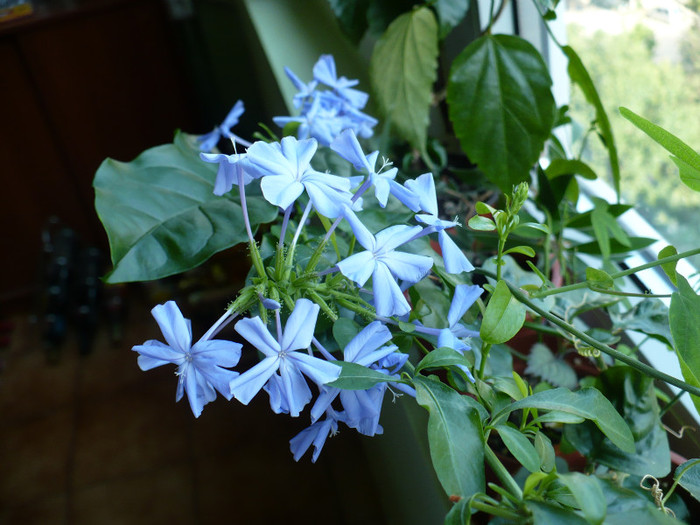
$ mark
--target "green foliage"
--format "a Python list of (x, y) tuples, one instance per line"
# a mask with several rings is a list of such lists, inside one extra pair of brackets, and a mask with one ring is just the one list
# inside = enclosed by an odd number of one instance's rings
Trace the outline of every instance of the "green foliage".
[(436, 0), (433, 4), (439, 23), (439, 33), (440, 39), (444, 39), (451, 31), (455, 27), (463, 20), (470, 6), (471, 0)]
[(575, 388), (578, 383), (576, 374), (566, 362), (559, 359), (553, 355), (546, 345), (537, 342), (532, 348), (528, 358), (528, 362), (525, 373), (538, 377), (547, 382), (553, 385), (571, 389)]
[(428, 433), (432, 462), (439, 479), (446, 493), (467, 499), (476, 493), (483, 492), (485, 487), (484, 456), (484, 439), (478, 412), (470, 407), (463, 396), (439, 381), (417, 376), (414, 380), (417, 402), (429, 412)]
[(396, 381), (396, 378), (389, 377), (388, 375), (355, 363), (342, 361), (335, 361), (334, 363), (341, 367), (342, 371), (340, 377), (334, 381), (328, 384), (328, 386), (348, 390), (365, 390), (370, 388), (379, 383)]
[[(671, 332), (685, 382), (695, 386), (700, 386), (700, 296), (696, 295), (686, 279), (679, 275), (677, 277), (678, 291), (673, 294), (669, 311), (669, 320)], [(691, 396), (696, 409), (700, 414), (700, 399), (696, 396)]]
[(556, 109), (550, 88), (552, 83), (547, 68), (537, 50), (523, 38), (507, 35), (485, 35), (472, 42), (453, 62), (448, 83), (447, 98), (450, 119), (464, 152), (503, 192), (510, 192), (514, 184), (529, 180), (529, 171), (539, 156), (552, 128)]
[[(216, 176), (216, 165), (201, 161), (190, 137), (178, 132), (173, 143), (148, 149), (131, 162), (127, 163), (106, 159), (99, 168), (94, 180), (96, 210), (108, 235), (113, 267), (106, 280), (111, 283), (152, 280), (183, 272), (199, 265), (218, 252), (247, 240), (238, 194), (235, 189), (227, 196), (218, 197), (212, 193)], [(253, 226), (273, 220), (277, 215), (277, 210), (266, 202), (259, 193), (248, 196), (248, 208)]]
[(499, 281), (489, 302), (481, 324), (480, 333), (480, 337), (485, 343), (496, 344), (503, 343), (511, 339), (521, 328), (525, 320), (525, 309), (523, 305), (513, 297), (505, 282)]
[(370, 64), (370, 72), (373, 90), (382, 113), (395, 129), (398, 135), (408, 141), (412, 146), (426, 156), (426, 138), (430, 106), (432, 99), (432, 86), (437, 77), (438, 37), (438, 27), (434, 14), (430, 9), (423, 7), (399, 16), (389, 27), (375, 46)]
[(691, 459), (678, 466), (674, 473), (674, 480), (678, 481), (680, 485), (688, 491), (696, 500), (700, 501), (700, 459)]

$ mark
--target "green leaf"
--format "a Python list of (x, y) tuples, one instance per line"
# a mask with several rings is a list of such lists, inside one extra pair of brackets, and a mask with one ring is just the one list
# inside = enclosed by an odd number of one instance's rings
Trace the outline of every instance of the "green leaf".
[(529, 246), (516, 246), (509, 249), (503, 252), (503, 254), (518, 253), (531, 257), (535, 257), (535, 252), (533, 248)]
[(587, 476), (578, 472), (573, 472), (565, 474), (560, 474), (559, 479), (571, 492), (588, 522), (595, 525), (601, 524), (605, 518), (607, 505), (604, 494), (597, 481), (594, 476)]
[(617, 446), (621, 449), (631, 453), (635, 451), (633, 437), (629, 427), (612, 405), (598, 389), (587, 387), (575, 392), (562, 388), (553, 389), (534, 394), (522, 400), (515, 402), (494, 416), (495, 421), (515, 410), (526, 408), (532, 408), (564, 412), (593, 421), (600, 430)]
[(439, 23), (439, 36), (442, 41), (451, 31), (455, 27), (463, 20), (470, 6), (470, 0), (438, 0), (432, 5), (436, 12)]
[(428, 433), (430, 452), (435, 471), (447, 495), (455, 495), (467, 499), (476, 493), (485, 491), (484, 450), (484, 437), (478, 412), (469, 405), (459, 393), (440, 382), (421, 376), (417, 376), (413, 379), (416, 390), (416, 401), (429, 412)]
[(637, 303), (631, 308), (625, 312), (611, 315), (615, 332), (623, 330), (633, 330), (641, 332), (650, 336), (662, 342), (667, 345), (672, 346), (672, 337), (669, 325), (669, 309), (661, 300), (654, 298), (647, 298)]
[(386, 382), (395, 382), (396, 378), (361, 365), (355, 363), (342, 361), (334, 361), (333, 363), (339, 365), (342, 369), (340, 377), (326, 386), (349, 390), (365, 390), (370, 388), (379, 383)]
[[(678, 291), (673, 293), (669, 310), (669, 317), (670, 329), (685, 381), (694, 386), (700, 387), (700, 298), (693, 290), (684, 277), (678, 274)], [(690, 395), (699, 414), (700, 412), (700, 398)]]
[(542, 472), (552, 472), (555, 468), (555, 457), (556, 459), (555, 451), (550, 439), (542, 432), (538, 431), (535, 435), (534, 440), (534, 445), (540, 459)]
[(526, 500), (526, 507), (531, 511), (533, 520), (532, 523), (539, 525), (560, 525), (564, 524), (571, 525), (586, 525), (587, 521), (572, 511), (565, 509), (558, 505), (530, 500)]
[[(133, 161), (126, 163), (108, 159), (103, 162), (97, 171), (94, 181), (96, 209), (109, 238), (113, 269), (106, 279), (109, 283), (152, 280), (179, 273), (197, 266), (216, 253), (247, 240), (241, 208), (236, 187), (228, 195), (219, 197), (212, 193), (217, 170), (216, 165), (202, 161), (185, 134), (178, 134), (173, 144), (163, 145), (146, 150)], [(264, 201), (258, 191), (249, 195), (248, 204), (252, 225), (272, 221), (278, 214), (277, 209)]]
[(445, 517), (443, 525), (464, 525), (470, 523), (471, 516), (471, 512), (468, 499), (461, 499), (455, 504), (454, 504)]
[(525, 320), (526, 314), (525, 307), (513, 297), (508, 287), (504, 281), (499, 281), (485, 311), (480, 330), (480, 335), (483, 342), (494, 344), (503, 343), (511, 339), (521, 328)]
[(539, 343), (535, 343), (532, 347), (527, 363), (525, 373), (536, 376), (554, 385), (572, 389), (576, 387), (578, 382), (575, 373), (567, 363), (555, 357), (546, 345)]
[(546, 175), (550, 180), (563, 175), (573, 175), (577, 174), (586, 179), (593, 180), (598, 177), (591, 167), (582, 161), (574, 159), (553, 159), (545, 171)]
[[(592, 211), (588, 211), (580, 214), (575, 215), (566, 221), (565, 226), (571, 228), (582, 229), (591, 226), (591, 219)], [(618, 217), (634, 207), (633, 205), (619, 204), (609, 204), (607, 209), (608, 213), (614, 217)]]
[(696, 191), (700, 191), (700, 155), (680, 139), (664, 129), (652, 123), (646, 119), (636, 114), (627, 108), (621, 107), (620, 112), (622, 115), (673, 155), (671, 159), (678, 167), (681, 173), (681, 179), (687, 186)]
[[(623, 254), (643, 249), (658, 241), (656, 240), (658, 239), (641, 237), (628, 237), (629, 244), (623, 244), (614, 239), (609, 239), (609, 250), (611, 256)], [(600, 244), (596, 241), (585, 243), (571, 246), (571, 249), (581, 253), (597, 255), (602, 254)]]
[(541, 462), (538, 454), (534, 446), (526, 436), (518, 430), (507, 425), (496, 425), (495, 428), (507, 448), (518, 462), (526, 469), (530, 472), (534, 472), (539, 471)]
[(608, 289), (613, 288), (614, 284), (614, 281), (610, 275), (606, 272), (602, 270), (597, 269), (590, 267), (586, 267), (586, 280), (588, 285), (591, 286)]
[[(676, 266), (677, 262), (671, 262), (660, 265), (664, 272), (669, 278), (674, 285), (677, 286), (676, 271)], [(675, 247), (670, 245), (663, 248), (659, 251), (657, 259), (661, 259), (672, 256), (677, 255), (677, 251)]]
[(608, 211), (609, 206), (607, 202), (594, 196), (593, 200), (595, 207), (591, 215), (591, 221), (595, 236), (604, 259), (605, 260), (609, 259), (611, 253), (610, 238), (611, 234), (619, 243), (630, 247), (630, 241), (627, 235), (618, 224), (614, 217)]
[(340, 349), (344, 349), (347, 345), (355, 336), (359, 331), (359, 326), (351, 319), (340, 317), (333, 325), (332, 331), (335, 341), (337, 342)]
[(472, 364), (464, 355), (451, 348), (442, 347), (428, 353), (420, 362), (416, 367), (415, 372), (417, 374), (422, 370), (438, 368), (443, 368), (460, 365), (471, 368)]
[(534, 229), (542, 232), (546, 234), (552, 233), (547, 225), (534, 222), (524, 222), (526, 223), (521, 223), (512, 231), (517, 232), (522, 229)]
[(553, 124), (556, 108), (550, 87), (552, 83), (547, 67), (536, 49), (524, 39), (510, 35), (486, 35), (477, 39), (464, 49), (453, 62), (447, 86), (447, 99), (450, 119), (463, 151), (503, 192), (510, 193), (514, 185), (529, 180), (529, 171), (538, 158), (549, 135)]
[(496, 229), (496, 225), (492, 219), (480, 215), (476, 215), (469, 219), (468, 223), (469, 227), (475, 230), (480, 231), (491, 231)]
[(700, 459), (691, 459), (678, 466), (674, 473), (674, 480), (679, 480), (679, 484), (687, 490), (695, 499), (700, 501)]
[(425, 6), (397, 17), (391, 24), (375, 46), (370, 63), (370, 74), (373, 88), (381, 111), (395, 128), (398, 134), (422, 153), (426, 153), (426, 136), (429, 119), (429, 110), (432, 99), (432, 86), (437, 77), (438, 37), (438, 26), (433, 12)]
[(700, 170), (699, 170), (676, 157), (672, 156), (670, 158), (679, 169), (679, 173), (681, 181), (692, 190), (700, 192)]
[(368, 0), (329, 0), (329, 3), (338, 21), (341, 30), (355, 43), (359, 42), (368, 27), (367, 16)]
[(579, 86), (587, 101), (594, 107), (596, 116), (595, 121), (601, 136), (602, 136), (604, 145), (608, 151), (614, 187), (619, 198), (620, 192), (620, 171), (617, 151), (609, 119), (593, 82), (589, 74), (580, 58), (574, 50), (569, 46), (563, 46), (562, 49), (569, 61), (568, 66), (568, 71), (571, 81)]

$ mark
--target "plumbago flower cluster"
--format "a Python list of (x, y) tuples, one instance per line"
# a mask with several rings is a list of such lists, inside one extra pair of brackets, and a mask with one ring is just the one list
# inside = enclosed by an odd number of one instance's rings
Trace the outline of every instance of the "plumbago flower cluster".
[[(178, 365), (177, 401), (186, 394), (195, 417), (200, 415), (205, 404), (216, 398), (216, 392), (247, 405), (262, 389), (267, 393), (272, 411), (298, 417), (313, 398), (310, 382), (318, 394), (310, 409), (311, 425), (289, 441), (296, 461), (313, 445), (315, 462), (329, 434), (335, 433), (341, 423), (367, 436), (383, 433), (379, 417), (386, 392), (416, 396), (411, 380), (401, 378), (409, 356), (391, 342), (400, 325), (437, 346), (452, 350), (465, 360), (459, 367), (466, 378), (473, 381), (468, 361), (461, 356), (470, 349), (468, 339), (479, 335), (459, 322), (483, 291), (480, 286), (465, 284), (454, 285), (447, 326), (424, 326), (412, 313), (406, 290), (429, 276), (438, 259), (443, 274), (459, 275), (474, 268), (446, 231), (459, 223), (440, 219), (433, 175), (429, 172), (402, 184), (396, 181), (397, 170), (386, 160), (377, 168), (378, 152), (364, 153), (356, 133), (369, 135), (375, 121), (359, 112), (368, 95), (350, 88), (356, 81), (336, 78), (333, 58), (323, 55), (314, 68), (314, 81), (305, 85), (289, 70), (288, 74), (300, 91), (296, 99), (306, 120), (299, 130), (304, 139), (287, 136), (276, 142), (254, 142), (241, 154), (201, 153), (202, 160), (219, 164), (213, 192), (222, 196), (237, 185), (254, 271), (249, 283), (221, 317), (194, 345), (190, 325), (173, 301), (155, 307), (152, 312), (167, 344), (154, 340), (133, 347), (143, 371), (168, 363)], [(275, 254), (267, 261), (263, 260), (247, 215), (246, 189), (258, 184), (266, 201), (280, 209), (282, 222)], [(414, 216), (415, 224), (388, 224), (374, 234), (362, 220), (363, 201), (373, 191), (378, 206), (385, 209), (391, 197)], [(360, 330), (340, 349), (327, 348), (315, 334), (319, 315), (354, 325)], [(362, 175), (346, 177), (314, 170), (312, 162), (320, 143), (327, 142), (331, 150), (355, 168)], [(263, 359), (246, 371), (235, 370), (242, 353), (242, 344), (215, 338), (222, 328), (249, 310), (257, 310), (259, 315), (238, 319), (233, 328)], [(243, 111), (239, 100), (223, 124), (200, 139), (202, 149), (210, 149), (218, 136), (245, 143), (230, 131)], [(311, 214), (333, 220), (322, 239), (307, 238), (303, 232)], [(409, 246), (436, 233), (442, 257), (413, 253)], [(348, 238), (346, 250), (338, 249), (337, 260), (329, 264), (325, 248), (330, 242), (338, 246), (337, 233), (341, 229)], [(317, 245), (303, 267), (296, 254), (300, 238)], [(331, 91), (316, 91), (319, 81), (330, 87)], [(286, 126), (290, 118), (277, 118), (278, 123)], [(288, 231), (296, 223), (290, 242)], [(358, 389), (358, 381), (370, 385)], [(294, 220), (295, 211), (302, 215)]]

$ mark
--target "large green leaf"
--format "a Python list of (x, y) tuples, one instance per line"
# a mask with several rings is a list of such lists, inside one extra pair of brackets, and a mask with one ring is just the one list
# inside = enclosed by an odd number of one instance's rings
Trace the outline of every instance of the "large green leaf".
[(674, 480), (680, 480), (679, 484), (685, 488), (696, 500), (700, 501), (700, 459), (695, 459), (689, 460), (678, 466), (674, 474)]
[(436, 11), (439, 23), (440, 32), (439, 33), (440, 39), (444, 39), (451, 31), (455, 27), (462, 21), (469, 9), (470, 4), (470, 0), (438, 0), (433, 3), (433, 7)]
[(494, 292), (488, 304), (485, 312), (480, 330), (480, 336), (483, 341), (487, 343), (496, 344), (503, 343), (514, 337), (523, 325), (526, 315), (525, 307), (518, 301), (514, 298), (505, 282), (501, 280), (497, 284)]
[(493, 420), (496, 422), (514, 410), (526, 408), (534, 408), (544, 410), (550, 410), (567, 413), (593, 421), (600, 430), (617, 446), (621, 449), (631, 453), (635, 451), (633, 436), (627, 424), (607, 399), (595, 388), (589, 387), (573, 392), (564, 388), (559, 388), (540, 392), (513, 403), (494, 416)]
[(620, 172), (618, 156), (610, 122), (591, 77), (577, 53), (569, 46), (563, 46), (562, 50), (569, 60), (568, 67), (569, 76), (572, 82), (578, 85), (587, 101), (594, 107), (596, 117), (595, 122), (598, 129), (604, 145), (608, 151), (614, 188), (618, 196), (620, 195)]
[(541, 463), (541, 459), (534, 446), (526, 436), (518, 430), (505, 424), (503, 425), (497, 425), (494, 427), (497, 431), (503, 442), (516, 460), (526, 469), (531, 472), (535, 472), (539, 471)]
[(565, 474), (560, 474), (559, 479), (571, 492), (588, 522), (592, 524), (598, 525), (603, 522), (606, 514), (607, 504), (602, 490), (596, 480), (593, 476), (588, 476), (578, 472), (572, 472)]
[(437, 77), (438, 37), (438, 26), (433, 12), (426, 6), (401, 15), (391, 24), (376, 45), (370, 61), (370, 75), (373, 89), (381, 111), (394, 127), (397, 133), (422, 153), (426, 153), (426, 138), (430, 106), (432, 99), (432, 86)]
[(463, 150), (473, 162), (477, 163), (486, 176), (505, 192), (510, 193), (514, 184), (529, 180), (529, 171), (539, 156), (552, 128), (556, 108), (550, 88), (552, 83), (546, 65), (535, 48), (524, 39), (509, 35), (485, 35), (471, 43), (453, 62), (447, 88), (449, 115)]
[(671, 159), (679, 167), (681, 180), (689, 187), (696, 191), (700, 191), (700, 155), (680, 139), (664, 129), (652, 123), (646, 119), (636, 114), (627, 108), (621, 107), (620, 112), (622, 115), (673, 155)]
[(467, 403), (462, 395), (440, 382), (417, 375), (414, 379), (417, 403), (429, 411), (428, 433), (431, 458), (437, 475), (446, 493), (467, 499), (477, 492), (483, 492), (485, 487), (484, 452), (484, 437), (478, 412)]
[[(685, 278), (677, 274), (678, 291), (673, 294), (669, 310), (669, 321), (676, 352), (680, 361), (681, 369), (685, 381), (694, 386), (700, 386), (700, 298), (693, 290)], [(691, 396), (696, 409), (700, 414), (700, 399), (696, 396)]]
[[(163, 145), (146, 150), (129, 164), (108, 159), (99, 167), (94, 180), (96, 210), (108, 236), (114, 270), (106, 277), (109, 283), (150, 280), (179, 273), (197, 266), (216, 253), (247, 240), (237, 190), (222, 198), (212, 193), (217, 170), (216, 165), (202, 161), (184, 134), (178, 134), (173, 144)], [(258, 191), (256, 196), (252, 192), (247, 201), (252, 224), (272, 221), (277, 215), (277, 210), (263, 200)]]

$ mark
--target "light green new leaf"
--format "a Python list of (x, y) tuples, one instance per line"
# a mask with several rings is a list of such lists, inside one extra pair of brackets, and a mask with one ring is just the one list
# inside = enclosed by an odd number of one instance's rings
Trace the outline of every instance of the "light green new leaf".
[(530, 178), (529, 171), (537, 160), (553, 126), (556, 109), (550, 87), (552, 83), (547, 67), (537, 50), (523, 38), (510, 35), (486, 35), (477, 39), (464, 49), (453, 62), (447, 86), (447, 99), (450, 119), (463, 150), (502, 191), (510, 193), (515, 185)]
[[(677, 262), (673, 262), (667, 263), (661, 265), (664, 272), (669, 278), (674, 285), (677, 286), (676, 270), (676, 266)], [(657, 258), (661, 259), (672, 256), (677, 255), (677, 251), (675, 247), (671, 245), (669, 245), (660, 250)]]
[(627, 108), (621, 107), (620, 113), (637, 127), (672, 154), (671, 160), (678, 166), (681, 174), (681, 179), (687, 186), (696, 191), (700, 191), (700, 155), (680, 139), (664, 129), (652, 123), (646, 119), (636, 114)]
[(340, 366), (342, 370), (340, 377), (326, 386), (349, 390), (365, 390), (370, 388), (379, 383), (396, 381), (396, 378), (361, 365), (355, 363), (342, 361), (334, 361), (333, 363)]
[(485, 343), (498, 344), (503, 343), (511, 339), (520, 329), (523, 325), (526, 315), (525, 307), (513, 297), (507, 285), (504, 281), (499, 281), (496, 286), (493, 294), (488, 304), (485, 312), (480, 330), (480, 337)]
[(496, 229), (496, 225), (492, 219), (479, 215), (475, 215), (468, 220), (468, 226), (473, 229), (479, 231), (492, 231)]
[[(114, 269), (105, 279), (111, 283), (152, 280), (179, 273), (197, 266), (216, 253), (246, 240), (242, 211), (237, 199), (238, 195), (235, 189), (227, 196), (214, 196), (213, 189), (217, 170), (216, 165), (202, 161), (184, 134), (178, 134), (173, 144), (163, 145), (146, 150), (133, 161), (127, 163), (106, 159), (97, 171), (94, 181), (96, 210), (108, 236)], [(273, 220), (278, 214), (277, 209), (264, 201), (258, 191), (257, 195), (251, 195), (247, 201), (253, 225)]]
[(674, 473), (674, 480), (680, 480), (679, 484), (687, 490), (695, 499), (700, 501), (700, 459), (691, 459), (678, 466)]
[(448, 496), (455, 495), (467, 499), (477, 492), (483, 492), (485, 488), (484, 449), (484, 437), (478, 412), (467, 403), (462, 395), (440, 382), (421, 376), (417, 376), (413, 379), (416, 390), (416, 401), (429, 412), (428, 431), (429, 445), (432, 462), (439, 480)]
[(574, 159), (553, 159), (545, 171), (545, 173), (550, 180), (563, 175), (580, 175), (584, 178), (591, 180), (594, 180), (598, 177), (591, 167), (582, 161)]
[(494, 423), (512, 411), (525, 408), (532, 408), (564, 412), (593, 421), (600, 430), (618, 447), (624, 451), (634, 453), (635, 449), (634, 439), (628, 425), (613, 406), (600, 391), (594, 388), (589, 387), (573, 392), (564, 388), (560, 388), (539, 392), (519, 401), (513, 403), (493, 417)]
[(579, 472), (572, 472), (565, 474), (559, 474), (559, 480), (569, 489), (588, 522), (595, 525), (602, 523), (606, 516), (607, 504), (603, 491), (594, 476), (587, 476)]
[[(685, 381), (694, 386), (700, 386), (700, 298), (693, 290), (684, 277), (677, 275), (678, 292), (673, 293), (669, 310), (669, 320), (672, 336)], [(700, 414), (700, 399), (696, 396), (691, 396), (696, 409)]]
[(537, 452), (534, 446), (526, 436), (518, 430), (507, 425), (496, 425), (495, 428), (507, 448), (518, 462), (526, 469), (531, 472), (539, 471), (541, 463), (540, 457)]
[(589, 74), (577, 53), (569, 46), (563, 46), (562, 49), (569, 61), (567, 71), (572, 82), (578, 85), (587, 101), (594, 107), (596, 117), (595, 121), (608, 153), (612, 175), (614, 188), (618, 196), (620, 195), (620, 172), (618, 154), (609, 120), (594, 84)]
[(426, 153), (426, 139), (430, 105), (432, 101), (432, 86), (437, 77), (438, 37), (438, 25), (433, 13), (428, 7), (422, 7), (401, 15), (392, 22), (375, 46), (370, 63), (370, 75), (373, 89), (381, 111), (396, 129), (397, 133), (422, 153)]
[(590, 267), (586, 267), (586, 281), (589, 286), (608, 289), (614, 287), (614, 281), (610, 275), (603, 270), (597, 269)]
[(542, 432), (538, 431), (535, 435), (534, 441), (534, 445), (539, 457), (540, 457), (542, 471), (547, 472), (551, 472), (556, 467), (555, 462), (556, 456), (555, 451), (550, 439)]

